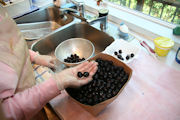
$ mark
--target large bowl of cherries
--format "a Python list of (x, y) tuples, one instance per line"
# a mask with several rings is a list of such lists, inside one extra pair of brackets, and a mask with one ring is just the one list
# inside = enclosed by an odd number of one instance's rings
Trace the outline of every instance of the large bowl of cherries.
[[(82, 107), (88, 111), (92, 114), (95, 115), (99, 114), (102, 110), (116, 98), (121, 92), (131, 77), (132, 73), (132, 69), (122, 62), (111, 56), (106, 54), (100, 53), (94, 57), (89, 60), (90, 61), (94, 60), (99, 63), (98, 64), (98, 69), (96, 73), (94, 74), (93, 79), (92, 81), (85, 85), (80, 87), (81, 88), (67, 88), (66, 90), (67, 92), (75, 102), (76, 102)], [(77, 75), (79, 77), (87, 77), (89, 73), (82, 73), (78, 72)]]

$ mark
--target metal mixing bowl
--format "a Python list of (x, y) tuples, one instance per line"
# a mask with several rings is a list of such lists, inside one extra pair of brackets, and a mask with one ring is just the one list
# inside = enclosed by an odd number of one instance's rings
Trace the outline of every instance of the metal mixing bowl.
[[(56, 47), (55, 51), (55, 55), (58, 60), (63, 63), (67, 66), (74, 66), (88, 60), (89, 59), (94, 56), (95, 48), (93, 44), (92, 45), (91, 41), (81, 38), (73, 38), (69, 39), (61, 43)], [(74, 63), (70, 63), (64, 62), (64, 58), (65, 60), (68, 56), (69, 58), (71, 54), (76, 54), (81, 58), (85, 57), (85, 60), (80, 62)]]

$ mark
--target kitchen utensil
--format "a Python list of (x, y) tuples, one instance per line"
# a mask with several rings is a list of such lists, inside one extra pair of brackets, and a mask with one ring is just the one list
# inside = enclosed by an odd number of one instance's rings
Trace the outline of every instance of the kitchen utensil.
[(140, 45), (144, 47), (147, 51), (153, 58), (157, 59), (157, 56), (154, 50), (143, 40), (142, 40), (138, 37), (135, 38), (139, 41)]
[[(69, 39), (61, 43), (56, 47), (55, 51), (55, 55), (58, 60), (63, 63), (67, 66), (74, 66), (79, 64), (83, 62), (88, 60), (89, 59), (94, 56), (95, 48), (93, 44), (88, 40), (81, 38), (72, 38), (70, 39)], [(81, 58), (85, 57), (85, 60), (80, 62), (74, 63), (70, 63), (64, 62), (64, 58), (65, 59), (71, 55), (72, 54), (76, 54)]]

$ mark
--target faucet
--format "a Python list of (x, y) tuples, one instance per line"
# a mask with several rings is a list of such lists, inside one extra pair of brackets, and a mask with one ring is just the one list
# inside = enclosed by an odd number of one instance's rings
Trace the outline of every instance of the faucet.
[[(84, 10), (85, 12), (84, 7), (84, 3), (82, 2), (78, 2), (75, 0), (67, 0), (67, 2), (69, 2), (70, 4), (70, 2), (74, 4), (74, 6), (76, 6), (78, 12), (79, 10), (80, 16), (84, 17)], [(54, 6), (58, 7), (59, 8), (60, 8), (63, 0), (53, 0)], [(69, 11), (74, 11), (72, 9)], [(64, 9), (64, 8), (63, 7), (63, 9)], [(65, 9), (66, 9), (66, 8), (65, 7)]]
[[(100, 28), (102, 31), (107, 29), (107, 16), (99, 17), (97, 19), (93, 20), (90, 21), (85, 18), (84, 15), (84, 10), (85, 12), (84, 7), (84, 3), (82, 2), (78, 2), (74, 0), (69, 0), (69, 2), (72, 2), (77, 8), (77, 10), (72, 8), (61, 8), (60, 7), (61, 1), (62, 0), (52, 0), (54, 1), (54, 5), (60, 9), (63, 14), (66, 12), (67, 12), (73, 16), (79, 19), (84, 22), (89, 23), (87, 24), (91, 25), (97, 22), (100, 22)], [(74, 14), (77, 12), (81, 13), (79, 14), (81, 15)]]
[(100, 28), (102, 31), (107, 29), (107, 16), (102, 16), (104, 17), (99, 17), (94, 20), (90, 21), (87, 22), (91, 25), (97, 22), (100, 22)]
[(70, 8), (65, 8), (61, 10), (64, 11), (68, 11), (69, 13), (70, 14), (84, 22), (89, 23), (87, 24), (91, 25), (97, 22), (100, 22), (100, 28), (102, 31), (107, 29), (107, 16), (99, 17), (93, 20), (88, 20), (80, 15), (80, 16), (74, 13), (75, 12), (79, 12), (77, 10)]
[(71, 0), (69, 1), (76, 5), (78, 11), (80, 11), (80, 16), (84, 17), (85, 10), (84, 7), (84, 3), (83, 2), (79, 2), (75, 0)]

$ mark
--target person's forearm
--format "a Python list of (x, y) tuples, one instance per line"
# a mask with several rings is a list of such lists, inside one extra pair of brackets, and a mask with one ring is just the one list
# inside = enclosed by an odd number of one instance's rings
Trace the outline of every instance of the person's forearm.
[(14, 96), (7, 99), (3, 101), (2, 105), (3, 105), (4, 112), (5, 112), (7, 117), (10, 119), (16, 119), (20, 120), (23, 119), (28, 119), (35, 115), (38, 111), (40, 111), (45, 104), (50, 100), (59, 94), (60, 94), (60, 92), (57, 87), (55, 80), (52, 78), (50, 78), (50, 79), (44, 82), (43, 83), (28, 89), (20, 93), (15, 94)]

